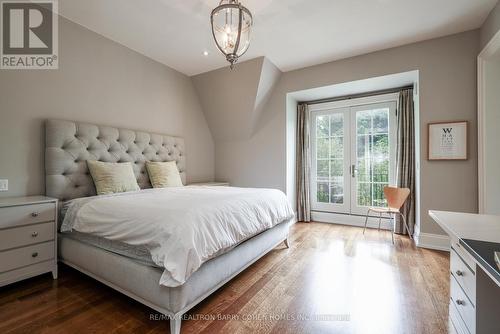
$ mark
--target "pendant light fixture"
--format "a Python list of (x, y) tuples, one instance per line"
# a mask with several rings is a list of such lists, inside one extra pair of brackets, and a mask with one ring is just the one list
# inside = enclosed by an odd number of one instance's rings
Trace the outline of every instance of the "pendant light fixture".
[(234, 65), (237, 61), (248, 49), (250, 42), (250, 36), (253, 20), (251, 12), (237, 0), (221, 0), (218, 6), (211, 12), (211, 23), (213, 36), (218, 49), (226, 56), (226, 60), (231, 64), (229, 68), (233, 69)]

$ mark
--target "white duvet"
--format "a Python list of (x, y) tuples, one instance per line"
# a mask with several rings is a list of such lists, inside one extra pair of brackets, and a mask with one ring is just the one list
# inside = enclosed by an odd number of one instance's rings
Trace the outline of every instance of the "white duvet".
[(187, 186), (173, 188), (151, 189), (119, 194), (78, 199), (68, 202), (66, 214), (61, 228), (62, 232), (76, 231), (123, 242), (131, 245), (144, 246), (150, 251), (153, 262), (165, 269), (159, 284), (171, 287), (182, 285), (204, 262), (228, 250), (245, 240), (293, 217), (293, 211), (284, 193), (278, 190), (227, 187)]

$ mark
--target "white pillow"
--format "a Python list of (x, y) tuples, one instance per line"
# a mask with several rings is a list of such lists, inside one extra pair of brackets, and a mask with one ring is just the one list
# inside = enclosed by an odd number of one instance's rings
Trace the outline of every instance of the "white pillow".
[(183, 185), (177, 165), (175, 161), (163, 162), (152, 162), (148, 161), (146, 164), (151, 184), (152, 184), (153, 188), (178, 187), (184, 186)]
[(100, 195), (108, 194), (131, 191), (138, 191), (140, 189), (135, 176), (131, 162), (121, 163), (111, 163), (87, 160), (87, 163), (89, 170), (95, 185), (97, 194)]

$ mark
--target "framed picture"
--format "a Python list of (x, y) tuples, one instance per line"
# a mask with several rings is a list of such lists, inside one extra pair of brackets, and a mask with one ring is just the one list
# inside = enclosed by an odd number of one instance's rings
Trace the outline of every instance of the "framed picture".
[(430, 123), (428, 126), (428, 160), (467, 160), (467, 135), (468, 121), (456, 121), (454, 122), (444, 122)]

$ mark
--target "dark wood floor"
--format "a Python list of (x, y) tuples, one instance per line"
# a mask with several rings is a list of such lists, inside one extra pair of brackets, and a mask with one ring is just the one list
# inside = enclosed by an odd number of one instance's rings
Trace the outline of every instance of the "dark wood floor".
[[(189, 312), (190, 320), (183, 321), (181, 333), (424, 333), (447, 333), (449, 291), (449, 258), (448, 253), (415, 248), (406, 237), (396, 237), (396, 245), (392, 244), (389, 232), (368, 231), (364, 237), (360, 228), (318, 223), (307, 224), (299, 223), (292, 228), (292, 249), (278, 247)], [(167, 320), (153, 320), (161, 316), (154, 311), (64, 265), (60, 265), (60, 278), (54, 282), (49, 274), (0, 288), (0, 333), (168, 333), (169, 325)]]

